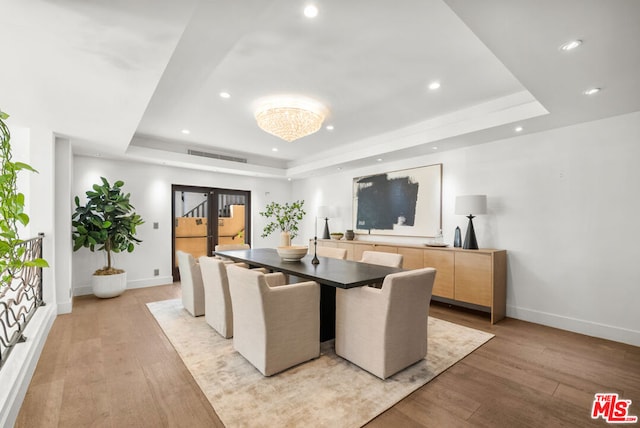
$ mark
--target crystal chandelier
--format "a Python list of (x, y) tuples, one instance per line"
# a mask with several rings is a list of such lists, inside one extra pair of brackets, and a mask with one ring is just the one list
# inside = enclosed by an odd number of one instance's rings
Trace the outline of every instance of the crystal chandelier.
[(292, 96), (276, 96), (262, 99), (258, 101), (255, 116), (258, 125), (261, 129), (286, 141), (290, 142), (303, 137), (317, 132), (320, 128), (326, 116), (327, 108), (320, 103), (312, 99), (306, 97)]

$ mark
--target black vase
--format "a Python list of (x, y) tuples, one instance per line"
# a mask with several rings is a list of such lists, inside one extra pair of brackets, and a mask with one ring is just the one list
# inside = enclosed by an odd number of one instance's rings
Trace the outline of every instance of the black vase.
[(459, 227), (456, 227), (455, 231), (454, 240), (454, 247), (462, 247), (461, 236), (461, 231)]
[(346, 230), (345, 237), (346, 240), (353, 240), (355, 236), (354, 231), (352, 230)]

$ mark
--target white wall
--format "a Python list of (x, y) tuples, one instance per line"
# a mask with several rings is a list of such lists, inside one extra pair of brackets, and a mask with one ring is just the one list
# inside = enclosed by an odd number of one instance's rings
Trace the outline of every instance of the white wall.
[(49, 130), (35, 127), (30, 129), (11, 127), (11, 140), (13, 160), (27, 163), (38, 171), (38, 173), (23, 171), (19, 172), (17, 183), (18, 191), (25, 195), (25, 211), (30, 217), (30, 223), (24, 227), (19, 224), (19, 235), (21, 239), (28, 239), (36, 236), (40, 233), (45, 233), (43, 244), (43, 257), (48, 261), (50, 268), (43, 269), (43, 297), (45, 302), (49, 304), (58, 304), (56, 297), (56, 285), (55, 270), (57, 251), (54, 231), (56, 218), (54, 206), (57, 190), (54, 184), (56, 178), (55, 149), (53, 132)]
[(55, 159), (54, 140), (53, 132), (47, 129), (31, 128), (30, 133), (30, 156), (28, 163), (37, 170), (37, 174), (28, 174), (30, 183), (29, 193), (26, 197), (25, 209), (30, 216), (30, 235), (35, 237), (39, 233), (44, 233), (45, 237), (43, 241), (43, 257), (48, 261), (50, 268), (43, 269), (43, 300), (49, 304), (57, 305), (56, 296), (55, 269), (56, 262), (55, 243), (55, 212), (54, 208), (55, 192), (55, 163), (51, 160)]
[(55, 238), (56, 267), (55, 265), (56, 298), (59, 314), (72, 312), (72, 271), (71, 254), (72, 250), (71, 241), (71, 224), (70, 219), (72, 212), (71, 188), (73, 181), (73, 156), (70, 141), (64, 138), (56, 137), (55, 144)]
[[(640, 258), (640, 224), (634, 216), (640, 211), (640, 112), (598, 121), (393, 163), (383, 164), (370, 168), (294, 182), (292, 198), (307, 198), (310, 212), (319, 205), (338, 205), (342, 218), (330, 220), (331, 231), (351, 228), (352, 178), (364, 175), (443, 162), (443, 228), (446, 242), (452, 243), (455, 226), (460, 226), (464, 237), (467, 219), (453, 214), (455, 195), (479, 193), (488, 195), (488, 215), (477, 217), (474, 221), (479, 246), (506, 249), (508, 254), (507, 312), (509, 316), (640, 346), (640, 312), (636, 309), (640, 298), (640, 270), (635, 266)], [(313, 237), (313, 216), (307, 216), (302, 235)], [(384, 237), (387, 242), (425, 242), (419, 239)]]
[[(75, 156), (74, 161), (74, 182), (72, 190), (72, 197), (77, 195), (84, 201), (86, 191), (104, 175), (111, 183), (119, 179), (125, 182), (124, 191), (130, 193), (132, 203), (145, 222), (138, 230), (138, 237), (143, 240), (133, 253), (122, 253), (115, 255), (114, 265), (127, 271), (128, 288), (132, 288), (171, 283), (172, 256), (171, 251), (171, 229), (173, 221), (171, 214), (171, 184), (202, 186), (251, 191), (252, 201), (252, 244), (257, 247), (277, 245), (279, 236), (271, 236), (265, 239), (259, 237), (266, 221), (257, 213), (265, 208), (266, 203), (276, 200), (282, 202), (289, 200), (291, 186), (287, 181), (214, 173), (92, 157)], [(89, 285), (92, 273), (106, 263), (102, 253), (92, 253), (85, 248), (73, 253), (73, 286), (75, 295), (92, 293)], [(155, 268), (161, 270), (158, 277), (152, 276)], [(153, 222), (159, 222), (159, 229), (153, 230)]]

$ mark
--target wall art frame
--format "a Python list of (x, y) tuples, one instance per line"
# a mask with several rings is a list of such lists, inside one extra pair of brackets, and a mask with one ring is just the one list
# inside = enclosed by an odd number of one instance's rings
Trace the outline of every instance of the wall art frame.
[(442, 163), (425, 166), (353, 178), (353, 226), (355, 233), (360, 234), (422, 237), (434, 237), (442, 229)]

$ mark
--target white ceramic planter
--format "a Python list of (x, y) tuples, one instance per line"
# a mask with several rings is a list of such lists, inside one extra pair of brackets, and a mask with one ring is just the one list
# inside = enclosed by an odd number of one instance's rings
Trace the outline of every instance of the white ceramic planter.
[(92, 287), (94, 295), (100, 298), (110, 298), (118, 296), (126, 290), (126, 272), (113, 275), (92, 275)]

